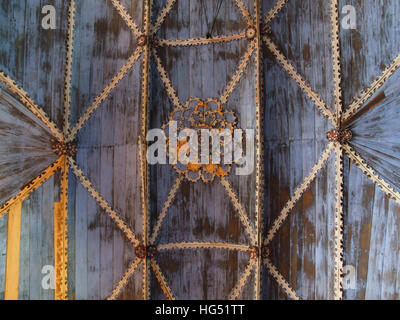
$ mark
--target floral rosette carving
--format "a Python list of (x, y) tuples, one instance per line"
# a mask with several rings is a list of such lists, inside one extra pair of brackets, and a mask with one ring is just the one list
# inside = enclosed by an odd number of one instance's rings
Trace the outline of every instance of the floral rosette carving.
[[(228, 110), (223, 110), (220, 102), (215, 99), (202, 100), (198, 98), (190, 98), (183, 107), (175, 109), (170, 115), (169, 121), (176, 121), (178, 132), (185, 129), (192, 129), (197, 131), (199, 150), (202, 143), (201, 129), (215, 130), (221, 132), (227, 129), (231, 131), (232, 136), (237, 123), (237, 119), (234, 113)], [(196, 182), (201, 179), (205, 183), (213, 181), (215, 177), (226, 177), (230, 172), (231, 168), (231, 164), (215, 164), (211, 163), (211, 146), (210, 149), (210, 164), (189, 163), (185, 164), (178, 160), (172, 165), (178, 173), (183, 174), (189, 181)], [(177, 141), (177, 154), (179, 155), (183, 148), (189, 141), (189, 139), (186, 141)], [(167, 138), (167, 145), (169, 148), (169, 142), (168, 123), (164, 127)], [(221, 147), (223, 147), (223, 139), (221, 139)], [(188, 150), (188, 146), (186, 146), (185, 150)]]

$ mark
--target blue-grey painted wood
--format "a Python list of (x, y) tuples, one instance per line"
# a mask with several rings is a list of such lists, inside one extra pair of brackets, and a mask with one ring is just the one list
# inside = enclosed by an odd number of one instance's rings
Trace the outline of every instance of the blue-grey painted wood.
[(357, 96), (374, 81), (393, 60), (399, 54), (400, 38), (400, 5), (399, 1), (369, 0), (361, 2), (356, 0), (339, 0), (339, 9), (346, 5), (352, 5), (356, 10), (357, 25), (356, 29), (340, 29), (340, 36), (341, 48), (342, 56), (341, 60), (343, 79), (343, 93), (344, 105), (347, 106), (352, 102), (353, 98)]
[[(217, 179), (210, 184), (183, 182), (169, 210), (156, 243), (164, 243), (186, 241), (211, 241), (237, 243), (250, 243), (224, 189)], [(174, 88), (182, 104), (190, 97), (198, 97), (202, 99), (218, 98), (236, 70), (238, 64), (248, 45), (248, 40), (244, 39), (230, 43), (194, 47), (172, 48), (158, 48), (158, 53)], [(237, 282), (249, 259), (249, 255), (233, 253), (213, 249), (211, 250), (189, 250), (161, 253), (157, 258), (163, 272), (176, 297), (180, 299), (226, 299)], [(217, 12), (218, 2), (204, 1), (189, 2), (177, 1), (167, 19), (158, 32), (158, 37), (162, 39), (185, 39), (195, 37), (205, 37)], [(224, 108), (232, 110), (238, 115), (240, 127), (254, 128), (255, 108), (255, 75), (254, 70), (255, 62), (252, 58), (242, 80)], [(151, 167), (151, 220), (154, 225), (177, 175), (169, 165)], [(174, 108), (169, 101), (153, 63), (151, 73), (150, 128), (158, 128), (168, 121), (169, 114)], [(212, 35), (227, 35), (242, 32), (247, 26), (234, 2), (223, 1)], [(254, 213), (255, 173), (249, 178), (228, 177), (253, 222)], [(254, 280), (250, 279), (243, 290), (243, 298), (254, 298)], [(163, 299), (164, 295), (161, 290), (155, 289), (152, 293), (152, 299)], [(245, 4), (251, 11), (253, 3), (245, 0)], [(156, 12), (163, 3), (153, 3)], [(253, 111), (244, 113), (245, 108)], [(175, 232), (178, 225), (180, 232)]]
[(19, 102), (5, 90), (0, 87), (0, 205), (2, 205), (11, 198), (17, 195), (23, 187), (40, 174), (58, 158), (51, 150), (51, 136), (43, 124), (34, 116)]
[(35, 0), (27, 2), (23, 2), (16, 0), (4, 1), (0, 7), (1, 27), (0, 68), (12, 77), (33, 99), (37, 104), (41, 106), (54, 122), (60, 127), (62, 119), (62, 112), (64, 67), (66, 47), (65, 45), (67, 21), (66, 17), (68, 4), (64, 1), (57, 0), (50, 3), (56, 8), (56, 30), (44, 30), (41, 25), (42, 18), (41, 9), (48, 2), (41, 0)]
[[(87, 266), (88, 246), (87, 239), (88, 229), (88, 216), (87, 201), (90, 196), (81, 184), (74, 178), (72, 178), (73, 184), (71, 184), (71, 189), (69, 189), (69, 195), (70, 201), (73, 201), (75, 205), (74, 209), (75, 217), (75, 247), (69, 246), (68, 250), (70, 258), (74, 259), (75, 263), (75, 278), (70, 278), (69, 283), (72, 291), (75, 291), (75, 296), (76, 300), (87, 299), (88, 292), (87, 294), (88, 286), (87, 288), (88, 270)], [(87, 150), (81, 150), (76, 160), (80, 163), (82, 170), (86, 169), (87, 165), (86, 164)]]
[[(142, 232), (140, 196), (140, 181), (137, 148), (139, 122), (141, 59), (139, 59), (106, 100), (94, 113), (88, 122), (78, 134), (79, 149), (77, 159), (78, 164), (97, 190), (139, 236)], [(110, 2), (86, 1), (77, 4), (76, 26), (73, 75), (73, 85), (71, 123), (75, 123), (94, 99), (116, 74), (134, 51), (137, 42), (131, 32)], [(75, 246), (69, 248), (69, 256), (75, 260), (75, 277), (69, 281), (71, 290), (76, 292), (76, 299), (103, 299), (109, 296), (124, 274), (134, 258), (134, 249), (120, 230), (116, 228), (115, 224), (82, 187), (79, 182), (74, 182), (69, 193), (75, 204)], [(141, 297), (141, 274), (136, 272), (119, 298), (132, 299)], [(122, 1), (139, 26), (142, 19), (142, 2)]]
[[(331, 127), (305, 94), (287, 74), (267, 49), (264, 49), (264, 131), (265, 202), (264, 219), (266, 232), (294, 192), (308, 174), (328, 145), (324, 135)], [(294, 208), (276, 236), (271, 247), (272, 261), (288, 282), (302, 299), (328, 299), (333, 297), (333, 253), (331, 249), (333, 232), (333, 218), (335, 198), (334, 171), (334, 158), (332, 155), (325, 166)], [(299, 73), (321, 97), (333, 111), (331, 48), (329, 33), (330, 27), (330, 19), (329, 2), (323, 1), (289, 1), (271, 24), (273, 40)], [(287, 299), (286, 294), (265, 271), (262, 284), (263, 299)], [(265, 12), (271, 7), (271, 1), (263, 1)]]
[(388, 182), (397, 189), (400, 189), (400, 177), (399, 173), (400, 163), (400, 153), (399, 126), (398, 121), (399, 113), (400, 91), (399, 81), (400, 79), (400, 72), (397, 71), (388, 81), (386, 84), (379, 92), (384, 92), (385, 98), (376, 106), (352, 123), (349, 127), (353, 131), (354, 137), (350, 143), (354, 148), (366, 161), (371, 166)]
[(32, 207), (31, 203), (33, 198), (29, 197), (22, 202), (21, 216), (21, 220), (20, 255), (20, 263), (19, 286), (19, 300), (30, 300), (30, 289), (29, 284), (30, 274), (29, 276), (30, 271), (29, 267), (30, 263), (29, 255), (30, 249), (30, 212)]
[(7, 214), (0, 219), (0, 300), (4, 300), (5, 280), (5, 267), (6, 263), (7, 243), (7, 232), (8, 218), (8, 214)]
[(71, 171), (68, 178), (68, 216), (67, 220), (68, 232), (68, 251), (67, 249), (68, 259), (67, 269), (68, 271), (67, 275), (68, 295), (68, 300), (75, 300), (76, 296), (76, 285), (75, 285), (77, 277), (77, 262), (76, 260), (77, 258), (75, 254), (77, 245), (76, 229), (77, 223), (77, 217), (80, 212), (76, 210), (77, 204), (77, 194), (79, 194), (79, 189), (78, 191), (76, 185), (77, 183), (76, 178)]
[[(345, 166), (347, 193), (347, 213), (345, 217), (345, 264), (354, 265), (356, 272), (356, 289), (345, 290), (345, 299), (398, 299), (398, 249), (397, 245), (399, 234), (397, 226), (398, 222), (398, 206), (381, 191), (379, 187), (363, 176), (360, 170), (352, 164)], [(375, 80), (400, 52), (400, 18), (399, 2), (393, 1), (382, 1), (340, 1), (340, 8), (345, 5), (352, 5), (356, 8), (357, 18), (357, 27), (353, 30), (341, 29), (340, 34), (342, 58), (341, 59), (343, 78), (342, 82), (344, 98), (344, 105), (348, 106), (355, 97)], [(353, 146), (370, 165), (395, 188), (399, 188), (398, 168), (399, 162), (398, 144), (399, 118), (398, 104), (399, 90), (398, 81), (400, 73), (396, 72), (392, 77), (372, 98), (384, 92), (386, 98), (349, 126), (354, 132)]]
[(54, 289), (43, 287), (42, 280), (48, 273), (42, 273), (43, 267), (48, 266), (54, 266), (54, 250), (53, 239), (54, 225), (53, 221), (54, 217), (54, 201), (56, 188), (54, 188), (54, 176), (47, 181), (29, 197), (22, 204), (21, 227), (20, 266), (19, 287), (19, 299), (26, 300), (30, 299), (47, 300), (54, 300)]

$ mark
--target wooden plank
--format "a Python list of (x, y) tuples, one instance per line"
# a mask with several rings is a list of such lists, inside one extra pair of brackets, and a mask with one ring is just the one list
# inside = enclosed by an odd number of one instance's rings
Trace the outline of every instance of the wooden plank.
[(8, 214), (7, 214), (2, 218), (0, 220), (0, 300), (4, 300), (5, 280), (6, 255), (7, 249), (7, 234), (8, 218)]
[[(76, 189), (75, 194), (75, 219), (76, 223), (74, 227), (76, 236), (75, 241), (75, 247), (68, 250), (74, 250), (72, 254), (75, 256), (75, 282), (74, 280), (75, 298), (78, 300), (83, 300), (88, 298), (88, 288), (87, 284), (88, 278), (88, 242), (88, 203), (90, 196), (81, 184), (75, 179), (76, 183), (74, 185)], [(77, 158), (78, 163), (81, 165), (82, 170), (87, 170), (87, 149), (80, 149)]]
[(29, 223), (30, 233), (29, 269), (29, 299), (33, 299), (40, 300), (41, 296), (41, 282), (42, 276), (41, 272), (42, 268), (41, 264), (42, 260), (41, 253), (42, 240), (44, 236), (41, 232), (42, 219), (43, 205), (43, 193), (41, 188), (31, 195), (30, 221)]
[[(362, 173), (354, 164), (350, 164), (349, 168), (348, 181), (344, 182), (348, 185), (348, 211), (344, 221), (345, 228), (344, 243), (345, 254), (344, 265), (351, 265), (355, 267), (356, 271), (356, 290), (350, 290), (345, 293), (344, 299), (365, 299), (367, 282), (366, 279), (368, 272), (368, 260), (371, 241), (371, 217), (374, 213), (373, 207), (374, 203), (370, 200), (375, 197), (375, 185), (365, 176)], [(379, 238), (379, 233), (374, 234)]]
[(31, 196), (24, 200), (22, 205), (21, 230), (21, 241), (22, 245), (20, 251), (20, 270), (19, 293), (19, 300), (28, 300), (30, 295), (30, 288), (29, 284), (30, 280), (30, 270), (29, 266), (30, 266), (29, 260), (30, 256), (30, 212), (32, 207), (31, 202)]
[[(103, 214), (99, 208), (95, 200), (89, 196), (87, 207), (88, 222), (87, 243), (88, 252), (87, 259), (87, 286), (88, 294), (87, 299), (94, 300), (100, 299), (100, 257), (100, 215)], [(88, 152), (87, 160), (90, 165), (88, 168), (88, 175), (95, 186), (99, 186), (100, 159), (98, 150), (90, 148)], [(96, 139), (96, 135), (93, 135), (93, 139)]]
[(399, 253), (399, 232), (400, 214), (399, 205), (392, 200), (389, 200), (389, 209), (387, 210), (388, 214), (387, 222), (386, 227), (386, 233), (384, 257), (385, 257), (382, 272), (382, 279), (381, 296), (382, 300), (399, 300), (399, 293), (396, 287), (398, 267)]
[(67, 277), (68, 295), (68, 300), (75, 300), (76, 296), (76, 264), (76, 240), (77, 238), (75, 229), (77, 224), (77, 211), (75, 210), (77, 205), (76, 201), (77, 193), (77, 183), (76, 178), (70, 171), (68, 179), (69, 184), (68, 189), (68, 217), (67, 221), (68, 231), (68, 260), (67, 267), (68, 273)]
[(5, 279), (4, 300), (18, 300), (19, 267), (20, 240), (21, 226), (21, 213), (22, 203), (18, 202), (11, 207), (9, 211), (7, 231), (7, 244), (6, 267)]
[(389, 2), (381, 0), (368, 3), (361, 3), (355, 0), (351, 0), (340, 4), (339, 11), (345, 5), (352, 5), (356, 9), (357, 27), (353, 30), (347, 30), (341, 29), (340, 35), (341, 47), (341, 59), (343, 78), (342, 86), (346, 89), (343, 92), (344, 105), (349, 106), (353, 99), (356, 97), (374, 81), (399, 53), (400, 37), (398, 31), (398, 22), (400, 18), (400, 3), (393, 1)]
[[(100, 155), (100, 192), (105, 199), (110, 199), (109, 202), (113, 204), (114, 196), (114, 192), (117, 193), (118, 189), (114, 191), (112, 182), (114, 174), (114, 157), (114, 148), (108, 147), (114, 143), (114, 130), (109, 131), (107, 130), (113, 126), (115, 122), (114, 118), (113, 105), (109, 104), (101, 110), (101, 129), (102, 133), (101, 142), (102, 145)], [(101, 213), (100, 220), (101, 229), (100, 234), (100, 250), (101, 254), (100, 267), (100, 295), (101, 299), (105, 299), (111, 295), (113, 288), (113, 265), (114, 251), (113, 253), (114, 231), (115, 227), (113, 222), (104, 211)]]
[(39, 252), (41, 258), (39, 263), (40, 275), (40, 282), (34, 284), (40, 288), (40, 300), (54, 300), (54, 290), (44, 288), (42, 284), (42, 279), (46, 275), (42, 273), (43, 267), (48, 266), (55, 266), (54, 253), (54, 175), (42, 186), (42, 210), (34, 213), (37, 215), (41, 215), (40, 229), (39, 231), (41, 235), (41, 242)]

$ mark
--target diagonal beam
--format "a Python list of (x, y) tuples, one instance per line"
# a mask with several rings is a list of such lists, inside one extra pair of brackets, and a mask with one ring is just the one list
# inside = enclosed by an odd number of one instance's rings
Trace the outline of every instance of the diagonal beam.
[(255, 49), (257, 41), (252, 41), (249, 45), (249, 46), (240, 63), (239, 64), (238, 68), (234, 75), (226, 87), (220, 98), (221, 103), (222, 105), (226, 104), (227, 100), (234, 90), (236, 86), (240, 80), (244, 71), (244, 70), (248, 64), (251, 57)]
[(112, 219), (125, 235), (127, 239), (131, 241), (135, 247), (139, 245), (139, 242), (135, 236), (133, 232), (129, 227), (118, 215), (111, 207), (105, 199), (100, 195), (98, 191), (96, 191), (90, 181), (85, 177), (83, 173), (78, 167), (74, 160), (70, 156), (68, 159), (69, 165), (75, 175), (80, 181), (83, 187), (87, 189), (91, 195), (97, 202), (101, 208), (105, 210), (110, 217)]
[(0, 70), (0, 81), (8, 87), (10, 91), (16, 95), (20, 101), (22, 103), (40, 120), (44, 123), (53, 135), (55, 137), (60, 141), (64, 140), (63, 139), (63, 135), (54, 123), (50, 119), (46, 114), (28, 95), (22, 88), (19, 88), (15, 81), (8, 76)]
[(357, 165), (368, 178), (379, 186), (385, 193), (387, 195), (399, 204), (400, 204), (400, 192), (396, 191), (382, 178), (374, 171), (361, 156), (354, 151), (349, 144), (346, 143), (342, 145), (344, 151), (353, 162), (356, 166)]
[(328, 108), (323, 100), (319, 96), (304, 80), (297, 72), (294, 68), (269, 37), (265, 36), (264, 35), (263, 39), (269, 49), (277, 59), (280, 63), (284, 69), (290, 76), (300, 87), (309, 97), (315, 104), (323, 115), (327, 118), (332, 121), (332, 122), (336, 127), (336, 121), (335, 117), (332, 112)]
[(134, 273), (139, 265), (143, 260), (136, 258), (131, 264), (126, 272), (122, 278), (114, 289), (111, 295), (107, 300), (115, 300), (126, 286), (128, 282), (128, 281)]
[(239, 9), (244, 18), (247, 20), (247, 24), (249, 25), (253, 25), (254, 23), (248, 10), (245, 6), (243, 2), (243, 0), (235, 0), (235, 3), (236, 5)]
[(288, 297), (294, 300), (299, 300), (299, 298), (296, 293), (295, 290), (293, 290), (289, 284), (284, 278), (275, 266), (274, 266), (269, 258), (264, 258), (264, 263), (267, 269), (271, 275), (276, 281), (280, 287), (284, 290)]
[(168, 300), (176, 300), (173, 294), (171, 289), (168, 285), (163, 274), (162, 273), (159, 266), (154, 259), (151, 259), (151, 264), (152, 268), (155, 273), (157, 279), (162, 289)]
[(246, 267), (246, 268), (241, 276), (241, 277), (229, 296), (228, 300), (236, 300), (243, 289), (250, 275), (252, 270), (253, 270), (257, 260), (255, 259), (251, 259)]
[(278, 0), (274, 6), (275, 7), (271, 8), (266, 17), (264, 23), (265, 25), (271, 22), (281, 10), (285, 5), (288, 1), (289, 0)]
[(334, 144), (329, 142), (329, 145), (321, 156), (319, 160), (314, 166), (311, 171), (309, 175), (304, 179), (302, 185), (298, 186), (293, 195), (286, 204), (282, 210), (279, 216), (276, 218), (271, 227), (264, 242), (265, 247), (270, 243), (281, 226), (286, 219), (288, 215), (302, 196), (305, 191), (309, 188), (312, 182), (316, 177), (317, 173), (322, 170), (330, 155), (334, 148)]
[(242, 205), (239, 201), (236, 195), (233, 190), (231, 185), (228, 180), (223, 177), (220, 180), (222, 185), (225, 189), (232, 203), (237, 211), (239, 215), (239, 218), (250, 238), (252, 245), (255, 245), (257, 241), (257, 235), (256, 235), (254, 230), (250, 223), (248, 216), (245, 212), (245, 211)]
[(165, 70), (160, 59), (157, 54), (156, 50), (154, 49), (153, 48), (152, 53), (152, 54), (156, 63), (156, 66), (169, 98), (175, 107), (179, 108), (183, 108), (182, 104), (180, 102), (176, 92), (172, 85), (170, 80), (167, 75)]
[(79, 120), (67, 138), (67, 143), (73, 140), (78, 132), (89, 119), (94, 111), (99, 107), (101, 103), (105, 100), (116, 87), (119, 81), (123, 79), (129, 70), (133, 67), (134, 63), (138, 60), (142, 51), (142, 47), (138, 47), (135, 51), (133, 55), (129, 58), (126, 64), (122, 66), (119, 72), (95, 99), (93, 103), (87, 108), (85, 112)]
[(152, 26), (150, 26), (150, 34), (156, 34), (159, 29), (164, 21), (167, 15), (168, 15), (176, 1), (177, 0), (168, 0), (167, 4), (165, 6), (162, 10), (160, 14), (157, 18), (155, 24)]
[(125, 7), (117, 0), (111, 0), (111, 1), (113, 5), (116, 9), (122, 18), (135, 35), (135, 36), (139, 37), (141, 34), (141, 32), (136, 24), (133, 20), (131, 16), (127, 11)]
[(153, 245), (155, 241), (161, 228), (163, 222), (167, 214), (167, 212), (173, 201), (181, 184), (184, 179), (184, 175), (179, 175), (170, 191), (167, 199), (164, 204), (161, 212), (158, 218), (152, 235), (148, 242)]
[(343, 116), (343, 121), (348, 121), (363, 105), (374, 93), (382, 87), (385, 83), (394, 73), (400, 66), (400, 53), (387, 68), (383, 72), (380, 77), (377, 78), (358, 98), (353, 101), (346, 111)]
[(29, 196), (33, 192), (39, 188), (42, 184), (55, 174), (56, 171), (63, 167), (64, 158), (62, 155), (57, 161), (52, 164), (46, 169), (37, 177), (22, 188), (20, 192), (14, 197), (6, 202), (0, 209), (0, 218), (16, 203), (21, 202)]

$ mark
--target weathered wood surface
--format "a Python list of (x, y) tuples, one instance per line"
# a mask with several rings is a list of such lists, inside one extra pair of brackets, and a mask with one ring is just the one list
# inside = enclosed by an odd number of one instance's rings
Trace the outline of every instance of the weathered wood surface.
[[(141, 59), (139, 60), (95, 112), (77, 136), (79, 147), (77, 162), (94, 187), (127, 223), (137, 235), (141, 236), (142, 228), (140, 190), (139, 160), (137, 150), (139, 123)], [(103, 299), (108, 298), (134, 259), (134, 248), (105, 212), (75, 178), (70, 175), (69, 248), (69, 297), (79, 299)], [(75, 123), (94, 99), (120, 70), (136, 47), (136, 39), (109, 1), (77, 1), (74, 49), (73, 84), (71, 123)], [(123, 299), (142, 299), (142, 274), (140, 266), (129, 281), (128, 285), (119, 297)], [(142, 1), (123, 1), (127, 9), (139, 25), (141, 21), (141, 9)]]
[(51, 150), (51, 136), (45, 126), (20, 103), (10, 95), (7, 91), (0, 88), (0, 138), (1, 142), (0, 147), (0, 184), (6, 187), (0, 188), (0, 206), (10, 199), (18, 194), (23, 187), (40, 174), (58, 158)]
[(59, 182), (56, 176), (52, 177), (23, 202), (21, 217), (20, 264), (19, 285), (19, 299), (24, 300), (54, 300), (54, 290), (42, 285), (42, 280), (49, 272), (42, 273), (43, 267), (48, 266), (54, 266), (54, 243), (53, 239), (54, 227), (53, 221), (54, 211), (54, 202), (59, 200)]
[[(264, 161), (265, 175), (265, 230), (267, 231), (296, 189), (310, 172), (313, 165), (317, 162), (327, 146), (325, 133), (332, 127), (316, 108), (313, 103), (283, 69), (268, 50), (264, 47), (264, 108), (265, 118), (264, 125), (265, 157)], [(333, 295), (333, 254), (332, 250), (334, 209), (335, 209), (334, 156), (332, 154), (325, 168), (319, 174), (293, 210), (277, 235), (272, 245), (272, 261), (301, 299), (331, 299)], [(326, 102), (333, 109), (333, 93), (330, 41), (329, 35), (330, 21), (329, 1), (289, 1), (271, 24), (273, 38), (278, 47), (294, 66), (299, 73)], [(263, 299), (287, 299), (286, 295), (276, 284), (275, 280), (266, 273), (263, 282)], [(264, 1), (268, 7), (270, 1)]]
[[(94, 186), (139, 237), (143, 238), (140, 196), (141, 180), (137, 146), (141, 114), (141, 58), (95, 113), (77, 136), (79, 147), (77, 163)], [(325, 134), (332, 127), (264, 47), (264, 164), (265, 170), (264, 233), (327, 146)], [(344, 264), (355, 266), (356, 288), (344, 291), (344, 299), (399, 299), (399, 207), (345, 157), (345, 221)], [(0, 4), (0, 69), (15, 79), (60, 128), (62, 120), (62, 111), (67, 15), (67, 1), (53, 1), (57, 14), (57, 30), (44, 30), (40, 27), (42, 0), (26, 1), (8, 0)], [(281, 228), (272, 244), (271, 260), (302, 299), (331, 299), (333, 295), (333, 242), (335, 191), (333, 154)], [(135, 257), (133, 247), (71, 172), (69, 178), (68, 298), (73, 299), (103, 299), (109, 296)], [(109, 1), (77, 0), (72, 87), (71, 122), (73, 125), (136, 49), (136, 39)], [(342, 0), (340, 6), (352, 4), (357, 10), (357, 29), (340, 31), (343, 98), (345, 106), (375, 79), (400, 51), (400, 7), (396, 1), (370, 1)], [(275, 44), (333, 111), (333, 93), (329, 1), (290, 0), (271, 24)], [(208, 184), (184, 182), (169, 210), (156, 244), (185, 241), (218, 241), (248, 243), (248, 238), (222, 186), (216, 182)], [(2, 91), (0, 108), (0, 205), (57, 158), (50, 152), (49, 134), (28, 111)], [(249, 254), (200, 249), (159, 253), (157, 260), (176, 298), (225, 299), (237, 282), (249, 259)], [(218, 98), (233, 73), (246, 48), (247, 39), (228, 43), (186, 48), (160, 48), (158, 52), (182, 104), (190, 97)], [(59, 200), (59, 173), (23, 202), (21, 237), (19, 299), (54, 299), (53, 291), (41, 288), (42, 266), (53, 264), (53, 202)], [(385, 91), (386, 99), (351, 125), (354, 135), (352, 146), (384, 177), (396, 188), (400, 188), (398, 103), (400, 95), (398, 71), (378, 93)], [(178, 0), (157, 35), (163, 39), (183, 39), (206, 36), (219, 2), (210, 0), (190, 1)], [(254, 56), (226, 106), (239, 116), (239, 127), (255, 128), (255, 63)], [(169, 165), (150, 167), (150, 225), (152, 230), (177, 174)], [(165, 92), (154, 63), (151, 63), (149, 128), (158, 128), (166, 122), (173, 107)], [(246, 24), (233, 2), (224, 0), (212, 35), (226, 35), (243, 31)], [(253, 222), (255, 217), (255, 174), (247, 177), (229, 176), (229, 180)], [(142, 299), (142, 266), (138, 267), (119, 299)], [(0, 220), (0, 299), (4, 291), (7, 215)], [(264, 268), (261, 287), (263, 299), (287, 299)], [(142, 25), (143, 1), (122, 0), (138, 26)], [(152, 299), (164, 299), (165, 295), (152, 274), (150, 290)], [(239, 298), (254, 299), (254, 279), (251, 275)], [(153, 22), (167, 1), (161, 0), (153, 4)], [(262, 0), (263, 12), (267, 12), (276, 1)], [(253, 14), (253, 1), (243, 1)]]
[[(345, 291), (345, 299), (399, 299), (399, 254), (398, 241), (400, 235), (399, 228), (399, 207), (394, 201), (387, 198), (380, 188), (364, 177), (359, 169), (352, 164), (345, 166), (348, 179), (345, 183), (347, 187), (347, 197), (345, 222), (345, 251), (344, 264), (355, 266), (356, 288)], [(357, 13), (357, 28), (353, 30), (341, 30), (341, 41), (344, 99), (345, 106), (349, 105), (353, 96), (358, 96), (361, 90), (370, 85), (394, 59), (400, 52), (400, 9), (398, 1), (341, 1), (341, 5), (348, 4), (355, 6)], [(399, 100), (400, 94), (398, 70), (374, 96), (384, 92), (386, 98), (351, 125), (355, 136), (352, 144), (370, 165), (396, 189), (400, 188), (398, 176), (399, 156)]]
[[(344, 264), (355, 267), (356, 288), (344, 290), (344, 299), (367, 299), (371, 298), (398, 299), (398, 206), (391, 200), (353, 164), (345, 156), (345, 213)], [(308, 113), (309, 107), (304, 107), (304, 95), (293, 81), (282, 75), (282, 70), (266, 52), (265, 85), (266, 125), (266, 157), (265, 166), (267, 186), (266, 211), (267, 223), (282, 207), (296, 184), (291, 182), (296, 173), (304, 169), (304, 162), (316, 161), (308, 155), (321, 148), (321, 142), (310, 142), (320, 147), (312, 147), (303, 136), (314, 132), (316, 140), (324, 141), (324, 134), (329, 128), (322, 123), (314, 122), (318, 118)], [(321, 173), (322, 185), (312, 185), (311, 192), (303, 196), (302, 206), (307, 198), (315, 200), (305, 208), (292, 212), (302, 217), (291, 217), (282, 230), (274, 248), (274, 255), (280, 270), (301, 298), (332, 298), (332, 238), (334, 207), (333, 163), (329, 160), (327, 171)], [(357, 15), (357, 28), (353, 30), (340, 29), (342, 76), (342, 84), (345, 109), (360, 92), (368, 87), (392, 61), (399, 52), (399, 6), (398, 2), (370, 1), (339, 1), (339, 13), (344, 5), (354, 5)], [(303, 77), (328, 105), (332, 107), (332, 73), (330, 41), (329, 1), (290, 1), (272, 23), (272, 34), (279, 48)], [(352, 145), (367, 161), (371, 166), (395, 188), (399, 187), (397, 169), (399, 164), (398, 119), (398, 71), (375, 95), (385, 91), (386, 99), (351, 125), (354, 135)], [(270, 298), (286, 298), (275, 285), (274, 280), (267, 279), (266, 296)], [(264, 1), (264, 10), (271, 9), (273, 1)], [(306, 149), (306, 157), (301, 158), (298, 153)], [(296, 149), (295, 144), (299, 138), (301, 143)], [(312, 206), (317, 210), (310, 216)], [(297, 159), (291, 162), (291, 153)], [(283, 202), (277, 200), (283, 198)]]
[[(201, 182), (192, 183), (188, 181), (183, 182), (167, 214), (156, 243), (161, 244), (176, 242), (223, 242), (249, 244), (249, 240), (235, 210), (217, 177), (212, 183), (205, 184)], [(158, 48), (158, 53), (182, 105), (191, 97), (198, 97), (205, 100), (209, 98), (219, 98), (236, 70), (240, 60), (248, 47), (248, 39), (219, 44), (193, 47), (176, 47)], [(157, 260), (174, 295), (179, 299), (226, 299), (238, 281), (249, 260), (249, 254), (212, 249), (198, 249), (192, 250), (161, 252)], [(211, 30), (213, 20), (218, 10), (219, 1), (203, 1), (177, 1), (158, 34), (159, 39), (183, 39), (205, 37)], [(239, 119), (239, 128), (255, 129), (255, 60), (253, 55), (236, 89), (223, 108), (233, 110)], [(153, 227), (177, 175), (174, 169), (168, 165), (151, 167), (151, 219)], [(154, 64), (151, 70), (151, 79), (150, 128), (159, 128), (168, 121), (170, 113), (174, 107), (169, 100)], [(223, 1), (214, 26), (212, 36), (240, 33), (246, 29), (246, 23), (233, 1)], [(237, 177), (232, 173), (228, 178), (251, 221), (254, 222), (255, 212), (255, 172), (249, 176)], [(254, 299), (254, 279), (250, 277), (240, 297), (247, 299)], [(163, 293), (159, 289), (152, 292), (152, 298), (157, 299), (163, 298)], [(252, 1), (245, 1), (246, 7), (253, 13)], [(155, 11), (159, 11), (162, 2), (154, 2)]]

